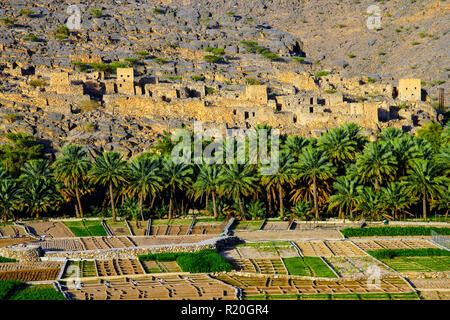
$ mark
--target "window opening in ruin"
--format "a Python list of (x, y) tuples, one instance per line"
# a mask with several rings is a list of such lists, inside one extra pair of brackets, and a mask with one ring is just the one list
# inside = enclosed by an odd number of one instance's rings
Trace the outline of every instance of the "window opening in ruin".
[(253, 117), (255, 117), (255, 112), (252, 113)]
[(293, 118), (293, 123), (296, 123), (297, 121), (297, 116), (294, 115)]
[(310, 113), (313, 113), (313, 107), (310, 107), (309, 110)]
[(313, 104), (314, 101), (313, 98), (310, 98), (310, 104)]
[(249, 118), (249, 113), (247, 112), (244, 113), (244, 118), (247, 119)]
[(233, 112), (234, 115), (236, 115), (236, 109), (234, 109)]

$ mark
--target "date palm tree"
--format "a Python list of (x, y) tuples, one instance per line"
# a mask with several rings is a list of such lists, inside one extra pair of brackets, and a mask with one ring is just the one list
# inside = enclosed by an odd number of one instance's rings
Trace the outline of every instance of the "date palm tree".
[(293, 135), (295, 136), (288, 136), (286, 140), (281, 146), (282, 151), (285, 152), (292, 154), (296, 160), (297, 160), (299, 156), (303, 149), (304, 148), (309, 144), (309, 141), (301, 136)]
[(280, 217), (283, 218), (284, 216), (284, 206), (283, 202), (284, 196), (284, 186), (291, 185), (294, 179), (294, 171), (293, 167), (294, 163), (294, 157), (290, 154), (281, 151), (279, 159), (279, 166), (278, 170), (275, 174), (271, 175), (261, 175), (261, 182), (264, 187), (265, 186), (266, 190), (271, 193), (273, 198), (275, 198), (275, 192), (279, 193), (278, 194)]
[(169, 220), (172, 219), (173, 208), (175, 199), (176, 191), (185, 189), (188, 185), (192, 183), (192, 167), (188, 164), (180, 163), (176, 163), (172, 161), (170, 157), (164, 157), (162, 161), (162, 170), (161, 175), (165, 189), (167, 189), (169, 193), (169, 201), (168, 216)]
[(61, 151), (61, 156), (57, 158), (53, 165), (55, 178), (57, 182), (63, 182), (66, 188), (74, 190), (78, 208), (78, 211), (81, 217), (83, 217), (83, 211), (80, 192), (80, 184), (84, 185), (86, 178), (91, 167), (91, 163), (87, 158), (87, 154), (83, 148), (83, 147), (76, 145), (65, 145)]
[(203, 164), (199, 166), (199, 171), (197, 177), (197, 179), (193, 185), (194, 193), (197, 200), (200, 197), (205, 194), (211, 194), (213, 207), (214, 219), (218, 219), (218, 215), (216, 202), (216, 198), (219, 187), (219, 179), (221, 172), (221, 166), (213, 164), (209, 165)]
[(419, 160), (412, 163), (412, 168), (408, 171), (408, 175), (404, 177), (404, 183), (406, 192), (410, 195), (422, 199), (422, 205), (423, 217), (426, 221), (427, 215), (427, 202), (439, 199), (439, 197), (444, 191), (446, 186), (450, 185), (450, 179), (439, 175), (439, 171), (437, 166), (434, 162), (426, 160)]
[(441, 148), (440, 152), (435, 156), (436, 162), (439, 166), (443, 172), (443, 174), (449, 176), (450, 174), (450, 143)]
[(325, 152), (312, 147), (308, 145), (302, 152), (299, 157), (298, 162), (294, 165), (294, 169), (297, 177), (300, 179), (305, 179), (312, 186), (314, 203), (315, 217), (318, 221), (319, 217), (318, 204), (317, 187), (318, 181), (326, 180), (332, 177), (336, 170), (328, 159)]
[(30, 185), (38, 180), (44, 183), (50, 183), (53, 177), (53, 173), (50, 166), (48, 161), (43, 159), (37, 159), (33, 160), (26, 162), (21, 170), (21, 174), (19, 179), (24, 186)]
[(343, 126), (344, 130), (349, 139), (356, 142), (356, 152), (361, 152), (364, 148), (368, 141), (368, 138), (362, 135), (363, 130), (362, 129), (358, 124), (354, 123), (348, 123)]
[(391, 218), (386, 214), (386, 208), (381, 200), (381, 193), (377, 192), (373, 187), (364, 187), (360, 186), (358, 189), (357, 206), (358, 210), (361, 212), (361, 216), (364, 217), (369, 216), (373, 223), (375, 217), (380, 216), (387, 218)]
[(450, 208), (450, 185), (449, 185), (446, 191), (442, 194), (440, 198), (436, 200), (432, 203), (431, 207), (434, 208), (442, 210), (445, 210), (445, 220), (447, 223), (448, 219), (448, 215)]
[(143, 210), (143, 202), (148, 195), (155, 197), (157, 193), (162, 190), (162, 178), (160, 174), (159, 161), (148, 157), (138, 157), (132, 160), (130, 164), (129, 176), (128, 177), (129, 183), (125, 191), (132, 196), (138, 195), (139, 211), (142, 221), (144, 221)]
[(13, 213), (17, 207), (17, 203), (19, 199), (19, 188), (16, 182), (10, 179), (0, 179), (0, 210), (4, 224), (10, 216), (14, 217)]
[(224, 194), (229, 195), (236, 199), (238, 203), (241, 216), (245, 221), (245, 215), (244, 206), (242, 200), (242, 196), (247, 196), (255, 193), (255, 189), (257, 185), (258, 181), (258, 177), (256, 175), (256, 170), (250, 165), (237, 164), (233, 164), (228, 166), (224, 166), (219, 177), (220, 193), (224, 195)]
[(116, 214), (113, 189), (118, 187), (126, 181), (127, 174), (128, 170), (127, 163), (123, 159), (122, 155), (115, 151), (108, 151), (101, 154), (97, 156), (89, 173), (89, 176), (92, 183), (101, 185), (109, 188), (109, 193), (111, 206), (113, 217), (113, 222), (116, 222)]
[(47, 212), (50, 207), (56, 200), (56, 194), (53, 189), (48, 183), (43, 180), (35, 180), (30, 182), (26, 185), (23, 185), (21, 189), (21, 198), (23, 198), (25, 207), (27, 207), (30, 214), (35, 216), (35, 218), (39, 218), (41, 212)]
[(349, 138), (347, 131), (343, 128), (334, 128), (336, 129), (331, 129), (327, 132), (321, 135), (318, 139), (318, 147), (323, 151), (325, 151), (328, 157), (333, 163), (337, 167), (341, 167), (355, 159), (357, 152), (357, 142)]
[(382, 188), (381, 191), (382, 195), (381, 200), (391, 212), (395, 221), (398, 217), (398, 213), (404, 211), (410, 205), (412, 201), (406, 192), (405, 187), (403, 184), (396, 182), (391, 182), (387, 184), (387, 186)]
[(358, 194), (357, 188), (358, 188), (358, 177), (343, 176), (339, 176), (333, 184), (334, 194), (328, 198), (329, 208), (330, 209), (337, 207), (344, 211), (344, 220), (346, 212), (350, 217), (353, 221), (353, 213), (356, 208), (357, 204)]
[(384, 142), (376, 142), (374, 143), (370, 143), (363, 153), (358, 156), (356, 161), (357, 171), (363, 183), (374, 182), (376, 191), (378, 191), (385, 180), (391, 180), (395, 177), (397, 161), (396, 161), (395, 157)]

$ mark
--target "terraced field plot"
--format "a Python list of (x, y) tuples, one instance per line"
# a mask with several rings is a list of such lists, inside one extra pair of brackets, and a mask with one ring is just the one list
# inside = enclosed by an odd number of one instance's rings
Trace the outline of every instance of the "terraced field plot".
[(116, 221), (115, 223), (111, 220), (107, 220), (106, 223), (113, 235), (118, 236), (123, 236), (123, 235), (127, 236), (131, 235), (125, 222), (126, 221)]
[(196, 223), (193, 228), (191, 234), (217, 234), (217, 235), (222, 233), (224, 228), (224, 224), (214, 223)]
[(409, 280), (412, 284), (417, 290), (422, 292), (427, 291), (437, 291), (441, 290), (444, 291), (448, 291), (448, 292), (450, 296), (450, 278), (444, 278), (420, 279), (410, 278)]
[(16, 226), (12, 225), (1, 225), (0, 228), (0, 237), (16, 237), (25, 236), (26, 234), (23, 228), (21, 227)]
[(177, 272), (182, 272), (181, 268), (176, 261), (160, 262), (162, 261), (141, 261), (142, 264), (147, 274), (148, 273), (158, 273)]
[(395, 257), (391, 259), (379, 259), (383, 262), (395, 270), (399, 272), (425, 272), (446, 271), (450, 271), (450, 256), (419, 256), (417, 257)]
[(265, 300), (263, 299), (272, 300), (418, 300), (419, 296), (414, 292), (410, 292), (408, 293), (375, 293), (359, 294), (355, 293), (351, 294), (307, 294), (285, 295), (268, 295), (250, 296), (246, 297), (246, 300)]
[(24, 282), (37, 281), (56, 280), (60, 272), (60, 268), (50, 268), (46, 269), (42, 269), (22, 270), (0, 271), (0, 281), (7, 280), (19, 280)]
[(138, 221), (140, 222), (134, 221), (128, 221), (133, 232), (135, 236), (144, 236), (146, 232), (148, 224), (148, 221)]
[(242, 231), (256, 231), (261, 225), (263, 221), (262, 220), (260, 221), (239, 221), (238, 224), (237, 222), (233, 230)]
[(97, 275), (95, 264), (95, 262), (91, 260), (79, 260), (75, 261), (69, 261), (68, 265), (67, 265), (63, 275), (61, 279), (73, 278), (96, 277)]
[(333, 256), (364, 256), (365, 254), (362, 250), (349, 241), (322, 241), (319, 240), (315, 241), (295, 241), (303, 256), (326, 256), (324, 257)]
[(271, 258), (267, 259), (236, 259), (231, 261), (231, 263), (235, 269), (239, 271), (252, 273), (271, 274), (287, 274), (287, 271), (283, 264), (281, 258)]
[(56, 251), (82, 251), (87, 249), (83, 246), (83, 242), (79, 239), (73, 238), (71, 239), (54, 239), (42, 241), (38, 241), (37, 244), (39, 244), (43, 250)]
[(366, 251), (368, 250), (391, 249), (409, 249), (432, 248), (439, 248), (427, 240), (420, 239), (415, 240), (352, 240), (357, 246)]
[(289, 225), (289, 222), (268, 222), (264, 225), (263, 230), (287, 230)]
[(450, 291), (419, 291), (419, 294), (422, 299), (427, 300), (450, 300)]
[(87, 250), (110, 249), (113, 248), (123, 248), (134, 247), (135, 245), (131, 240), (126, 237), (123, 236), (119, 237), (90, 237), (80, 238), (80, 239), (86, 251)]
[(284, 263), (290, 275), (295, 275), (317, 277), (336, 278), (336, 276), (330, 268), (318, 257), (294, 257), (290, 258), (283, 258)]
[(157, 236), (135, 237), (129, 237), (137, 246), (148, 246), (155, 245), (170, 244), (193, 243), (201, 241), (214, 237), (210, 235), (191, 235), (187, 236)]
[(290, 243), (286, 241), (281, 241), (277, 242), (268, 242), (246, 243), (227, 250), (220, 253), (224, 256), (224, 257), (231, 260), (240, 259), (273, 258), (278, 257), (294, 257), (299, 255), (294, 246)]
[(228, 274), (220, 274), (215, 277), (220, 280), (242, 289), (245, 297), (249, 296), (268, 295), (286, 295), (309, 294), (317, 294), (324, 293), (328, 294), (351, 293), (401, 293), (412, 292), (412, 290), (406, 282), (400, 278), (385, 278), (381, 279), (380, 288), (368, 288), (366, 280), (347, 280), (343, 279), (337, 280), (312, 280), (289, 277), (257, 276), (251, 277)]
[(234, 288), (203, 274), (193, 274), (188, 276), (176, 275), (158, 275), (158, 277), (152, 276), (145, 278), (134, 279), (134, 285), (130, 278), (109, 281), (108, 285), (102, 281), (84, 282), (81, 290), (69, 290), (68, 292), (75, 300), (141, 300), (174, 299), (178, 300), (187, 299), (203, 300), (222, 299), (236, 299), (236, 293)]
[(21, 237), (19, 238), (0, 238), (0, 247), (4, 247), (17, 244), (22, 243), (33, 241), (36, 240), (28, 237)]
[(189, 229), (189, 226), (187, 225), (171, 225), (168, 227), (167, 234), (168, 235), (186, 235)]
[(30, 228), (31, 232), (34, 232), (36, 235), (43, 236), (45, 235), (48, 238), (63, 238), (74, 237), (74, 235), (66, 225), (60, 222), (55, 222), (33, 221), (27, 221), (23, 223)]
[(334, 269), (341, 277), (346, 278), (362, 277), (367, 276), (366, 270), (373, 265), (377, 265), (381, 270), (381, 275), (383, 276), (390, 272), (384, 265), (378, 262), (374, 259), (368, 256), (356, 257), (350, 257), (340, 256), (338, 257), (326, 257), (325, 259)]
[(78, 237), (97, 236), (107, 236), (106, 232), (102, 226), (101, 221), (97, 220), (83, 220), (79, 221), (64, 221), (64, 224), (71, 230), (74, 235)]
[(98, 276), (114, 276), (127, 275), (144, 274), (145, 272), (140, 263), (138, 259), (116, 259), (112, 260), (95, 260), (95, 265)]
[(12, 262), (10, 263), (0, 263), (0, 272), (3, 271), (23, 271), (30, 270), (51, 269), (60, 269), (62, 265), (62, 263), (58, 262)]
[(267, 230), (257, 231), (235, 230), (234, 234), (243, 240), (248, 241), (265, 241), (269, 240), (273, 241), (288, 240), (295, 240), (326, 239), (342, 239), (341, 233), (336, 230), (330, 229), (318, 228), (311, 230), (312, 229), (300, 230)]

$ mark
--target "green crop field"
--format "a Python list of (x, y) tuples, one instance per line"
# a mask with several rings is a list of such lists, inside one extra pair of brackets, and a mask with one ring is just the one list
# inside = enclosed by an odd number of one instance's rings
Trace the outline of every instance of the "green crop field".
[(64, 221), (64, 224), (73, 232), (75, 236), (79, 237), (94, 236), (107, 236), (106, 232), (103, 227), (100, 220), (83, 220), (81, 221)]
[(6, 263), (13, 262), (17, 262), (17, 260), (15, 259), (7, 258), (0, 256), (0, 263)]
[(52, 285), (33, 285), (33, 286), (22, 283), (19, 281), (11, 280), (6, 281), (0, 281), (0, 300), (66, 300), (61, 292), (56, 291)]
[(442, 235), (450, 235), (450, 228), (446, 227), (425, 227), (421, 226), (413, 227), (379, 227), (357, 228), (345, 228), (341, 230), (342, 234), (346, 237), (358, 237), (381, 236), (431, 236), (432, 231), (436, 232)]
[[(71, 278), (82, 277), (93, 277), (97, 276), (97, 274), (94, 261), (84, 260), (80, 260), (76, 261), (70, 261), (62, 278), (66, 280), (69, 276)], [(75, 274), (71, 273), (74, 272), (71, 270), (79, 270), (79, 273)]]
[(215, 250), (209, 249), (205, 249), (193, 253), (183, 252), (178, 253), (174, 252), (142, 255), (138, 256), (139, 260), (144, 261), (176, 261), (181, 268), (183, 272), (198, 273), (213, 272), (230, 271), (233, 269), (230, 263)]
[(294, 257), (290, 258), (282, 258), (288, 270), (290, 275), (311, 276), (332, 278), (336, 278), (336, 276), (330, 268), (318, 257)]
[(422, 256), (410, 257), (401, 256), (390, 259), (379, 259), (383, 262), (395, 270), (399, 272), (427, 272), (446, 271), (450, 271), (450, 256), (434, 256), (426, 257)]

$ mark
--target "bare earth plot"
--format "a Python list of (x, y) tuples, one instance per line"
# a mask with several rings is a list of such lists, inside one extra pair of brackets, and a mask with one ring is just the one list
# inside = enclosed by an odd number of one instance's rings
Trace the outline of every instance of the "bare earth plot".
[(273, 230), (251, 231), (234, 231), (234, 235), (244, 240), (249, 241), (272, 240), (295, 240), (322, 239), (341, 239), (342, 235), (338, 231), (334, 230), (316, 229), (318, 230)]
[(412, 290), (406, 282), (400, 278), (387, 278), (381, 279), (380, 288), (371, 287), (369, 288), (365, 280), (312, 280), (289, 277), (261, 276), (250, 276), (227, 274), (216, 275), (216, 278), (237, 287), (241, 288), (245, 296), (251, 296), (267, 294), (272, 295), (312, 294), (323, 293), (356, 293), (411, 292)]
[(419, 292), (420, 296), (425, 299), (436, 300), (450, 300), (450, 278), (423, 279), (414, 279), (410, 278), (409, 280), (412, 284)]
[(62, 223), (58, 222), (51, 222), (31, 221), (27, 221), (23, 223), (30, 228), (36, 235), (43, 236), (45, 235), (48, 238), (63, 238), (74, 237), (74, 235), (69, 228)]
[(148, 221), (138, 221), (140, 222), (132, 221), (128, 221), (135, 236), (144, 236), (147, 229), (148, 223)]
[(209, 239), (214, 237), (214, 235), (191, 235), (187, 236), (157, 236), (135, 237), (130, 237), (134, 243), (138, 246), (144, 246), (172, 244), (193, 243)]
[(214, 234), (218, 235), (222, 233), (224, 227), (224, 223), (196, 223), (193, 228), (191, 234)]
[(142, 264), (147, 274), (148, 273), (158, 273), (177, 272), (182, 272), (181, 268), (176, 261), (160, 262), (162, 261), (141, 261)]
[(106, 221), (107, 226), (108, 226), (111, 231), (113, 235), (117, 236), (121, 236), (125, 235), (126, 236), (130, 235), (130, 233), (126, 224), (124, 221), (116, 221), (115, 223), (112, 221)]
[(23, 243), (31, 241), (35, 240), (34, 239), (25, 237), (21, 238), (1, 238), (0, 241), (0, 247), (4, 247), (16, 244)]
[(265, 258), (263, 259), (235, 259), (230, 261), (234, 268), (239, 271), (251, 273), (270, 274), (287, 274), (287, 271), (283, 264), (281, 258)]
[(268, 222), (264, 225), (263, 230), (286, 230), (288, 229), (289, 223), (287, 222)]
[(138, 259), (116, 259), (112, 260), (95, 260), (95, 265), (97, 273), (99, 277), (104, 276), (116, 276), (127, 275), (144, 274), (145, 272), (140, 263)]
[(107, 284), (102, 281), (84, 282), (81, 290), (71, 289), (67, 292), (76, 300), (137, 300), (174, 299), (178, 300), (185, 299), (208, 300), (217, 299), (236, 299), (236, 293), (234, 288), (220, 281), (211, 278), (204, 274), (176, 275), (163, 275), (151, 276), (144, 278), (135, 279), (133, 284), (129, 278), (124, 279), (112, 280)]
[(221, 255), (228, 259), (246, 259), (265, 258), (288, 257), (293, 257), (298, 256), (298, 252), (294, 248), (292, 245), (280, 246), (271, 246), (270, 243), (258, 243), (258, 246), (240, 246), (229, 249), (221, 252)]
[(57, 262), (14, 262), (10, 263), (0, 263), (0, 272), (3, 271), (11, 271), (28, 270), (49, 269), (57, 269), (61, 268), (62, 264), (63, 263)]
[(439, 248), (427, 240), (417, 239), (412, 240), (352, 240), (357, 246), (366, 251), (368, 250), (391, 249), (404, 249), (435, 248)]
[(360, 249), (351, 242), (349, 241), (324, 241), (318, 240), (316, 241), (296, 241), (297, 245), (301, 251), (302, 255), (307, 256), (326, 256), (324, 257), (333, 256), (366, 256), (365, 252)]
[(371, 266), (375, 265), (379, 267), (381, 276), (383, 277), (392, 272), (383, 265), (371, 257), (367, 256), (357, 257), (335, 256), (333, 257), (326, 257), (325, 259), (334, 269), (341, 277), (346, 278), (359, 278), (368, 276), (368, 270)]
[(122, 236), (120, 237), (89, 237), (79, 238), (86, 250), (110, 249), (113, 248), (126, 248), (135, 246), (126, 236)]
[(24, 236), (26, 235), (23, 228), (21, 227), (16, 226), (12, 225), (1, 226), (0, 229), (1, 235), (4, 237), (15, 237)]
[(76, 238), (71, 238), (67, 239), (54, 239), (36, 242), (39, 244), (43, 250), (56, 251), (81, 251), (86, 250), (82, 243), (80, 239)]

